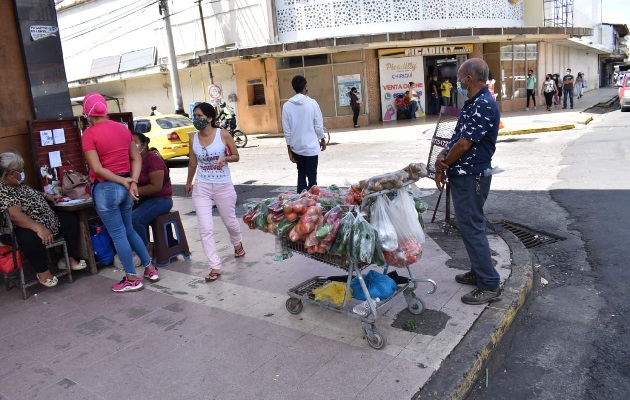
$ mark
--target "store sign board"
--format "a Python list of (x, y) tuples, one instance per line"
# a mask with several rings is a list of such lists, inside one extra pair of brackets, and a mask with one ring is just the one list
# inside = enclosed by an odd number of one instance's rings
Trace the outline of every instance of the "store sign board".
[(405, 95), (405, 92), (409, 90), (409, 82), (414, 82), (414, 88), (418, 95), (418, 109), (417, 116), (424, 116), (425, 93), (424, 82), (424, 68), (423, 57), (419, 56), (414, 57), (394, 58), (383, 58), (379, 59), (380, 84), (382, 112), (383, 121), (397, 120), (397, 113), (396, 100)]
[(473, 44), (460, 44), (458, 45), (430, 46), (409, 48), (404, 48), (384, 49), (378, 50), (378, 54), (379, 58), (386, 57), (401, 57), (422, 56), (445, 55), (465, 54), (469, 54), (473, 52)]

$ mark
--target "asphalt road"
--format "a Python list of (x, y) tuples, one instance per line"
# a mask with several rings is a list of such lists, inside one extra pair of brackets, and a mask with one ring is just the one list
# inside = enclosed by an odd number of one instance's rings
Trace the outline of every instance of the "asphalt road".
[(529, 191), (525, 185), (520, 189), (494, 192), (490, 213), (523, 223), (533, 228), (562, 236), (565, 240), (530, 250), (537, 264), (532, 294), (489, 363), (486, 377), (480, 379), (468, 400), (485, 399), (630, 399), (630, 308), (628, 254), (630, 215), (627, 204), (630, 197), (630, 134), (630, 114), (616, 111), (596, 117), (594, 122), (581, 130), (532, 135), (523, 145), (519, 154), (513, 153), (504, 146), (497, 148), (497, 158), (516, 156), (508, 163), (508, 174), (511, 168), (525, 168), (522, 159), (529, 158), (530, 176), (518, 178), (521, 184), (531, 183)]

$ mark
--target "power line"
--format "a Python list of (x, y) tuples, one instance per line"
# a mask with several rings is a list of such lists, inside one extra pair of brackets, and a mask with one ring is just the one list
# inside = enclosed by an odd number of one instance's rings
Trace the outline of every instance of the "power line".
[[(112, 21), (115, 20), (120, 17), (116, 15), (113, 15), (113, 13), (107, 13), (109, 14), (104, 14), (99, 16), (94, 19), (87, 19), (83, 21), (70, 26), (64, 28), (64, 30), (69, 30), (76, 27), (90, 23), (92, 23), (96, 20), (103, 18), (109, 18), (108, 21)], [(116, 12), (120, 12), (130, 7), (138, 6), (138, 4), (136, 3), (131, 3), (116, 10)], [(92, 26), (87, 29), (92, 29)], [(153, 0), (148, 0), (151, 1)]]

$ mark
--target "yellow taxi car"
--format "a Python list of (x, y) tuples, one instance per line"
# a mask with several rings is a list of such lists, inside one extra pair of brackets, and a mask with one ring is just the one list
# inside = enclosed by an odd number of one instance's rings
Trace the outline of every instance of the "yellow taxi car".
[(150, 140), (150, 147), (156, 149), (164, 159), (189, 155), (189, 135), (197, 132), (193, 125), (192, 120), (182, 115), (176, 114), (171, 114), (165, 115), (153, 109), (151, 115), (147, 117), (137, 117), (133, 119), (134, 133), (144, 133)]

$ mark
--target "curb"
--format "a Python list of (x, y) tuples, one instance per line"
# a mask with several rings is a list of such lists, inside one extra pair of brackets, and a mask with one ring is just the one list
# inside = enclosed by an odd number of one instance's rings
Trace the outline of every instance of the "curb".
[(575, 124), (564, 124), (562, 125), (556, 125), (544, 127), (531, 128), (521, 129), (515, 129), (511, 130), (505, 128), (499, 131), (498, 136), (526, 134), (543, 132), (556, 131), (567, 130), (575, 128)]
[(463, 399), (467, 396), (482, 373), (483, 367), (506, 333), (518, 312), (525, 302), (533, 286), (533, 263), (529, 252), (513, 233), (506, 230), (497, 233), (507, 244), (512, 255), (511, 274), (504, 284), (502, 300), (486, 308), (460, 342), (425, 385), (413, 396), (411, 400), (434, 399)]

